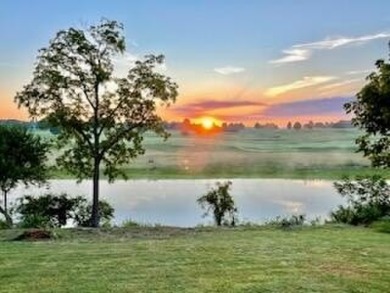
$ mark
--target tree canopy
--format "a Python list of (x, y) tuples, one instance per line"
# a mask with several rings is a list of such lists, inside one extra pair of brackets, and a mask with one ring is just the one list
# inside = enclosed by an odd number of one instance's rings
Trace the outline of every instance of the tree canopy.
[(165, 138), (168, 136), (161, 119), (156, 111), (158, 105), (168, 105), (176, 100), (178, 86), (168, 77), (155, 69), (164, 62), (164, 56), (147, 55), (130, 66), (126, 77), (118, 77), (114, 69), (115, 61), (125, 53), (126, 47), (122, 24), (115, 21), (103, 20), (97, 25), (93, 25), (85, 29), (71, 28), (59, 31), (46, 48), (40, 50), (38, 56), (33, 78), (15, 98), (19, 105), (27, 108), (31, 116), (35, 116), (41, 119), (46, 117), (51, 125), (59, 128), (58, 147), (65, 147), (63, 153), (57, 160), (59, 165), (76, 175), (78, 179), (93, 178), (93, 204), (91, 226), (99, 226), (98, 206), (100, 167), (111, 183), (118, 176), (127, 177), (120, 167), (145, 151), (142, 144), (143, 134), (147, 131), (152, 131)]
[(365, 134), (359, 137), (356, 141), (359, 151), (363, 152), (364, 156), (369, 158), (374, 167), (389, 167), (390, 165), (390, 78), (390, 64), (382, 60), (377, 60), (376, 65), (377, 71), (370, 74), (367, 78), (368, 83), (363, 87), (357, 95), (356, 100), (345, 104), (344, 107), (347, 113), (354, 116), (352, 120), (353, 125), (363, 130)]
[(20, 183), (27, 185), (31, 185), (45, 183), (47, 176), (47, 168), (46, 163), (47, 157), (47, 153), (49, 145), (39, 137), (35, 136), (25, 128), (17, 126), (8, 126), (0, 125), (0, 189), (3, 194), (3, 206), (0, 205), (0, 211), (4, 216), (10, 225), (12, 220), (7, 207), (7, 194)]

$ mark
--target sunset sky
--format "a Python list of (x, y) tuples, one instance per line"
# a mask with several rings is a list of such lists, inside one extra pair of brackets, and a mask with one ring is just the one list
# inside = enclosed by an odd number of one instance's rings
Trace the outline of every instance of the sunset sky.
[(17, 109), (13, 101), (14, 94), (31, 79), (34, 62), (38, 49), (45, 46), (58, 30), (74, 26), (83, 27), (97, 22), (103, 17), (120, 21), (124, 24), (127, 43), (127, 53), (117, 63), (119, 72), (124, 71), (137, 58), (149, 53), (163, 53), (166, 57), (166, 65), (161, 69), (179, 84), (179, 96), (176, 104), (161, 112), (165, 119), (180, 121), (186, 118), (194, 119), (201, 116), (211, 116), (221, 121), (242, 122), (251, 125), (256, 122), (275, 122), (283, 126), (289, 120), (333, 121), (346, 118), (341, 106), (352, 98), (364, 83), (364, 77), (374, 69), (373, 65), (376, 59), (388, 57), (388, 42), (390, 38), (390, 0), (322, 0), (235, 1), (231, 0), (215, 1), (101, 1), (83, 0), (53, 1), (1, 0), (0, 5), (0, 118), (28, 119), (25, 112)]

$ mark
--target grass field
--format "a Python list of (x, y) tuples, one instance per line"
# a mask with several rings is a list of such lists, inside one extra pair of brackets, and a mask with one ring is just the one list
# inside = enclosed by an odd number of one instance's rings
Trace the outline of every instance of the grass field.
[(111, 230), (61, 230), (56, 232), (62, 237), (52, 241), (30, 242), (3, 241), (17, 235), (17, 231), (8, 230), (0, 231), (0, 281), (0, 292), (278, 292), (364, 292), (377, 293), (389, 292), (390, 284), (389, 272), (390, 268), (390, 234), (379, 233), (366, 228), (322, 226), (289, 231), (261, 228), (216, 229), (212, 228), (190, 229), (166, 228), (161, 227), (151, 228), (140, 227)]
[[(355, 139), (360, 133), (354, 129), (323, 129), (294, 131), (282, 129), (278, 130), (262, 130), (248, 129), (237, 133), (224, 133), (213, 136), (199, 136), (195, 135), (185, 136), (176, 131), (172, 132), (172, 136), (165, 142), (150, 134), (146, 136), (144, 143), (146, 150), (146, 154), (139, 157), (130, 164), (123, 167), (130, 178), (150, 178), (154, 179), (169, 178), (300, 178), (336, 179), (345, 174), (352, 175), (366, 173), (370, 174), (376, 171), (368, 167), (370, 163), (360, 153), (356, 153)], [(67, 178), (72, 177), (61, 170), (55, 170), (51, 176), (55, 178)], [(55, 153), (49, 161), (54, 162)], [(386, 177), (387, 172), (382, 171)]]

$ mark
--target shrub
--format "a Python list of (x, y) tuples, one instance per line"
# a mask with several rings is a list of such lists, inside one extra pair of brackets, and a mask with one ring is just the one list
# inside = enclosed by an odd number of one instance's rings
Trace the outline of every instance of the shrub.
[(82, 197), (71, 198), (65, 193), (59, 195), (51, 194), (50, 193), (37, 197), (27, 195), (19, 199), (16, 209), (16, 211), (20, 216), (20, 221), (19, 226), (25, 228), (34, 228), (57, 227), (61, 227), (67, 224), (68, 219), (71, 219), (74, 215), (74, 211)]
[(385, 217), (380, 220), (373, 223), (372, 226), (375, 230), (379, 232), (390, 233), (390, 217)]
[(207, 216), (211, 211), (215, 222), (217, 226), (225, 225), (230, 226), (235, 226), (237, 219), (236, 217), (237, 213), (237, 209), (233, 198), (229, 192), (232, 183), (230, 181), (222, 183), (216, 182), (216, 187), (212, 189), (204, 195), (200, 197), (197, 201), (201, 206), (202, 208), (206, 210), (204, 216)]
[(266, 225), (271, 226), (287, 229), (291, 228), (300, 227), (304, 225), (306, 221), (306, 215), (300, 214), (302, 215), (293, 215), (289, 217), (276, 217), (276, 218), (272, 220), (267, 222)]
[(7, 221), (1, 220), (0, 221), (0, 230), (9, 229), (11, 227)]
[[(90, 227), (91, 225), (92, 204), (88, 202), (85, 198), (82, 198), (76, 207), (74, 219), (77, 226), (82, 227)], [(114, 209), (107, 201), (101, 200), (99, 202), (99, 216), (101, 223), (102, 227), (106, 227), (110, 226), (110, 222), (114, 216)]]
[[(27, 195), (20, 199), (16, 207), (16, 211), (20, 216), (19, 226), (23, 228), (48, 228), (61, 227), (67, 224), (69, 220), (73, 220), (77, 226), (89, 226), (89, 221), (92, 209), (92, 205), (82, 196), (71, 197), (64, 193), (59, 195), (51, 194), (47, 194), (37, 197)], [(113, 217), (114, 211), (110, 204), (104, 201), (100, 201), (100, 214), (103, 224), (107, 226)]]
[(40, 215), (34, 214), (27, 214), (22, 217), (20, 222), (17, 225), (18, 228), (33, 228), (42, 229), (54, 227), (54, 226), (50, 220), (50, 219), (51, 218)]
[(128, 220), (123, 221), (121, 225), (121, 227), (126, 228), (137, 227), (142, 226), (137, 222), (135, 221), (130, 219), (126, 219)]
[(386, 216), (390, 216), (390, 188), (385, 179), (377, 175), (369, 177), (358, 177), (353, 181), (348, 178), (344, 178), (342, 181), (333, 183), (339, 194), (347, 199), (347, 206), (339, 206), (337, 210), (331, 213), (331, 218), (333, 222), (344, 223), (354, 225), (368, 225)]

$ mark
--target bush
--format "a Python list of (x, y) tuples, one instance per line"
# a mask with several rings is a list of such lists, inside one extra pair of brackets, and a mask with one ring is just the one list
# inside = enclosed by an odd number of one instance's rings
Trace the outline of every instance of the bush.
[(234, 202), (233, 198), (229, 192), (232, 183), (229, 181), (224, 183), (216, 182), (216, 188), (211, 189), (209, 192), (199, 198), (198, 198), (197, 202), (201, 205), (202, 208), (206, 210), (204, 216), (206, 216), (211, 212), (212, 212), (216, 225), (219, 226), (223, 225), (230, 226), (235, 226), (237, 219), (236, 217), (237, 213), (237, 209)]
[[(27, 195), (20, 199), (16, 207), (16, 211), (20, 216), (19, 227), (26, 228), (52, 228), (65, 226), (69, 220), (73, 220), (78, 226), (88, 227), (92, 209), (92, 205), (83, 196), (71, 197), (64, 193), (59, 195), (51, 194), (47, 194), (37, 197)], [(104, 201), (100, 201), (100, 215), (104, 225), (108, 225), (110, 221), (113, 217), (114, 211), (110, 204)]]
[(306, 221), (306, 215), (293, 215), (289, 217), (277, 217), (274, 219), (266, 223), (266, 225), (271, 226), (287, 229), (291, 228), (300, 227), (304, 225)]
[(337, 210), (331, 213), (331, 219), (335, 222), (356, 225), (368, 225), (382, 218), (390, 215), (390, 188), (385, 179), (377, 175), (369, 177), (358, 177), (353, 181), (348, 178), (346, 178), (339, 182), (335, 182), (334, 185), (340, 195), (347, 199), (347, 206), (339, 206)]
[(74, 212), (76, 207), (82, 199), (82, 197), (71, 198), (65, 193), (59, 195), (51, 194), (50, 193), (37, 197), (27, 195), (19, 199), (16, 209), (16, 211), (20, 216), (20, 221), (19, 226), (25, 228), (46, 228), (61, 227), (67, 224), (68, 220), (74, 217)]
[(372, 226), (375, 230), (379, 232), (390, 233), (390, 217), (385, 217), (380, 220), (373, 223)]
[[(82, 227), (90, 227), (91, 225), (90, 220), (92, 212), (92, 204), (88, 202), (85, 198), (82, 198), (76, 207), (75, 212), (74, 220), (75, 220), (77, 226)], [(114, 216), (114, 209), (107, 201), (101, 200), (99, 202), (99, 216), (102, 227), (109, 227), (110, 223)]]
[(5, 222), (7, 221), (1, 220), (0, 221), (0, 230), (8, 229), (11, 228), (9, 224), (10, 223)]
[(21, 219), (21, 220), (17, 225), (18, 228), (31, 228), (44, 229), (54, 227), (56, 226), (51, 222), (49, 217), (41, 216), (43, 215), (31, 214), (32, 215), (27, 214), (29, 215), (24, 215)]
[(126, 219), (128, 220), (123, 221), (121, 225), (121, 227), (126, 228), (137, 227), (142, 226), (137, 222), (135, 221), (130, 219)]

